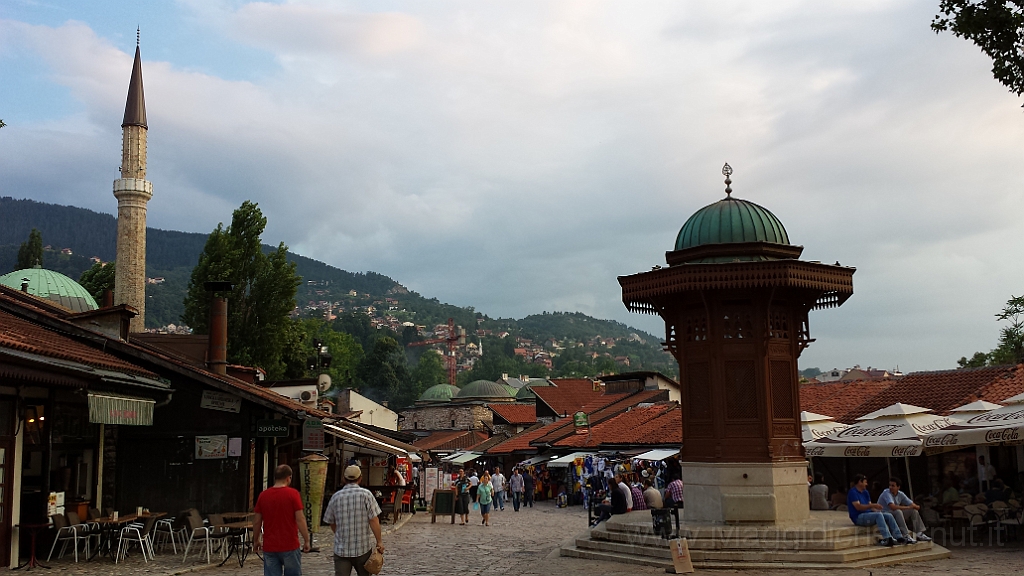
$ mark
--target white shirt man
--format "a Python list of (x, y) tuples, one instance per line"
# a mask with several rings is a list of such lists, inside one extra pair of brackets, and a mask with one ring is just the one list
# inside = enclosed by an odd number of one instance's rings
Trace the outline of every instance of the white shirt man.
[(617, 476), (619, 490), (622, 491), (625, 496), (627, 512), (631, 512), (634, 506), (632, 492), (630, 488), (623, 480), (621, 476)]
[(496, 468), (494, 473), (491, 478), (491, 482), (494, 496), (494, 503), (498, 508), (500, 510), (504, 511), (505, 482), (505, 478), (501, 472), (500, 468)]
[[(920, 506), (916, 504), (901, 490), (901, 482), (896, 478), (891, 478), (889, 485), (889, 489), (882, 492), (878, 499), (877, 503), (892, 514), (898, 526), (903, 534), (907, 535), (908, 541), (912, 544), (915, 540), (928, 541), (932, 540), (924, 532), (926, 528), (919, 512)], [(912, 526), (912, 530), (908, 530), (908, 524)]]

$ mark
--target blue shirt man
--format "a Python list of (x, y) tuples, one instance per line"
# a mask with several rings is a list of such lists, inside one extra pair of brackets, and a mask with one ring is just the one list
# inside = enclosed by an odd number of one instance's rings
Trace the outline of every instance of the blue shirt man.
[(880, 545), (891, 546), (897, 543), (905, 543), (905, 539), (897, 524), (895, 519), (891, 513), (886, 512), (880, 504), (872, 503), (867, 487), (868, 482), (866, 476), (858, 473), (854, 478), (854, 485), (848, 493), (847, 500), (848, 512), (853, 523), (859, 526), (867, 526), (876, 525), (881, 535)]

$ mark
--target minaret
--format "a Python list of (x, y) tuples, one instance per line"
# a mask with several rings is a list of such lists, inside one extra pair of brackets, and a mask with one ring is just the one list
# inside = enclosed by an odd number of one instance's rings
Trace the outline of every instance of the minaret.
[(127, 304), (138, 310), (138, 315), (131, 320), (130, 332), (143, 332), (145, 324), (146, 224), (147, 203), (152, 196), (152, 183), (146, 180), (147, 134), (148, 130), (144, 97), (140, 47), (137, 40), (137, 45), (122, 126), (123, 132), (121, 175), (113, 184), (113, 192), (118, 201), (118, 221), (116, 255), (116, 269), (114, 294), (115, 304)]

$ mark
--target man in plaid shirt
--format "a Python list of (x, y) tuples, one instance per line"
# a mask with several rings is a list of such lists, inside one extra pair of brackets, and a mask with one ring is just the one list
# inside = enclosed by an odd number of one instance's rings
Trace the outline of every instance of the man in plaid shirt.
[(666, 488), (666, 496), (670, 496), (673, 502), (672, 507), (682, 507), (683, 499), (683, 482), (679, 477), (675, 477), (668, 485)]
[(369, 575), (364, 566), (374, 549), (374, 539), (377, 552), (384, 553), (379, 517), (381, 510), (371, 492), (359, 486), (361, 478), (361, 470), (358, 466), (350, 465), (344, 471), (346, 485), (332, 496), (323, 518), (324, 522), (329, 523), (335, 535), (334, 544), (334, 560), (336, 576), (350, 576), (354, 567), (358, 576)]

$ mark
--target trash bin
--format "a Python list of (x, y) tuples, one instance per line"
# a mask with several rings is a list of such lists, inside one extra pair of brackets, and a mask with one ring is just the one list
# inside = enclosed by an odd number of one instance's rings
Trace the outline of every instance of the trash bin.
[(667, 509), (652, 509), (651, 512), (654, 534), (661, 537), (663, 539), (669, 539), (672, 532), (671, 510)]

